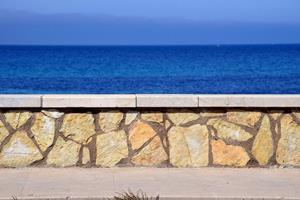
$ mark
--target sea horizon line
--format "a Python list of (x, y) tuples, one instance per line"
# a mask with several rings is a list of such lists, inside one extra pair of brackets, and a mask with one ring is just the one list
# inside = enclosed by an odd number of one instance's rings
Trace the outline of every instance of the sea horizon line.
[(83, 46), (100, 47), (98, 46), (105, 47), (120, 47), (124, 46), (128, 47), (137, 47), (150, 46), (148, 47), (155, 46), (155, 47), (162, 46), (266, 46), (266, 45), (270, 46), (275, 45), (273, 46), (290, 45), (300, 45), (300, 41), (299, 43), (245, 43), (229, 44), (231, 43), (211, 44), (0, 44), (0, 46)]

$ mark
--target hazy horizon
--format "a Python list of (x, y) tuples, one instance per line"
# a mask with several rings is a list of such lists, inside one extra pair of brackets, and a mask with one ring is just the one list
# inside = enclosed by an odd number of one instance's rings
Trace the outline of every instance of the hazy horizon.
[(225, 2), (220, 0), (213, 0), (209, 1), (203, 0), (166, 0), (162, 2), (157, 0), (148, 1), (130, 0), (125, 2), (120, 0), (105, 1), (101, 0), (67, 0), (63, 1), (55, 0), (50, 1), (28, 0), (0, 0), (0, 45), (134, 45), (231, 45), (254, 44), (300, 44), (300, 12), (296, 9), (300, 7), (300, 1), (294, 0), (279, 1), (275, 2), (271, 0), (255, 0), (249, 1), (229, 0)]

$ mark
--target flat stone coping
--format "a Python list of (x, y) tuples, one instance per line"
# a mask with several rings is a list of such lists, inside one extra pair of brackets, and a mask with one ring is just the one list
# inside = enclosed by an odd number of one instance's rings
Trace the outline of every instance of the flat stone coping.
[(83, 108), (139, 108), (143, 107), (150, 108), (157, 107), (155, 108), (180, 107), (192, 108), (201, 107), (300, 107), (300, 95), (207, 95), (185, 94), (153, 94), (105, 95), (69, 95), (65, 94), (59, 95), (52, 95), (0, 95), (0, 108), (74, 108), (78, 107)]
[(105, 168), (62, 168), (58, 169), (50, 168), (24, 168), (22, 169), (0, 169), (0, 200), (11, 200), (13, 196), (19, 199), (26, 200), (52, 199), (59, 200), (71, 199), (84, 200), (108, 199), (121, 192), (130, 190), (135, 193), (140, 190), (144, 192), (149, 196), (154, 196), (159, 195), (161, 200), (173, 199), (180, 200), (215, 200), (219, 199), (234, 200), (242, 199), (245, 200), (264, 200), (300, 199), (300, 169), (254, 168), (246, 168), (242, 169), (226, 168), (203, 168), (193, 169), (183, 168), (179, 169), (173, 168)]
[(42, 106), (41, 101), (42, 103), (42, 96), (40, 95), (0, 95), (0, 108), (12, 107), (16, 108), (29, 107), (35, 108), (36, 107), (40, 107)]

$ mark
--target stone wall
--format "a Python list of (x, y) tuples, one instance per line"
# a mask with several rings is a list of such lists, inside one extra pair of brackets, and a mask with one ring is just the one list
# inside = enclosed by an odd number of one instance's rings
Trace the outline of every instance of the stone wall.
[(300, 166), (300, 112), (294, 109), (275, 110), (271, 109), (198, 109), (133, 109), (107, 110), (90, 109), (30, 110), (2, 110), (0, 114), (0, 167), (7, 167), (46, 166), (63, 167), (77, 166), (82, 167), (122, 167), (126, 166), (183, 167), (223, 166), (236, 167)]

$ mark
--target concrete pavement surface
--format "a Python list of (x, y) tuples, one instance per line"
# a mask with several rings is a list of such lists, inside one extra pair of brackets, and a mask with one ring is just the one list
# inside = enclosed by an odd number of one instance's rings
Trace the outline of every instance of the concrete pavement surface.
[(263, 169), (251, 168), (247, 169), (217, 168), (184, 169), (174, 168), (74, 168), (25, 168), (21, 169), (0, 169), (0, 200), (12, 199), (12, 196), (22, 199), (104, 199), (112, 197), (118, 193), (130, 190), (134, 192), (141, 190), (151, 196), (159, 195), (163, 199), (252, 199), (300, 199), (300, 169)]

